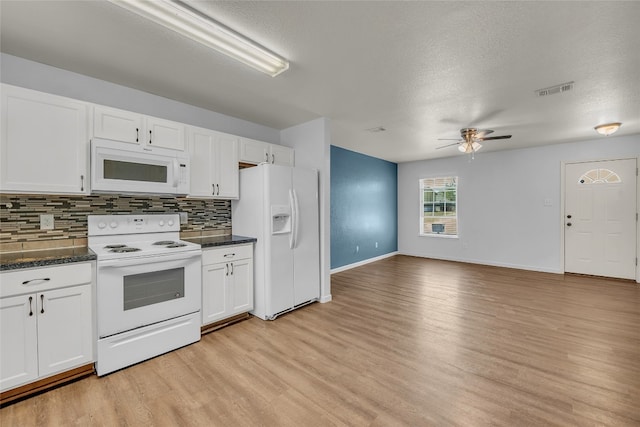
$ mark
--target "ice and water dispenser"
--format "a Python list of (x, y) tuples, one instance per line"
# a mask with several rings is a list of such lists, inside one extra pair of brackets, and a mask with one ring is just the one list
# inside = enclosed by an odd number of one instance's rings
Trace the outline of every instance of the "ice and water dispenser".
[(272, 234), (285, 234), (291, 232), (291, 211), (289, 206), (285, 205), (271, 205), (272, 230)]

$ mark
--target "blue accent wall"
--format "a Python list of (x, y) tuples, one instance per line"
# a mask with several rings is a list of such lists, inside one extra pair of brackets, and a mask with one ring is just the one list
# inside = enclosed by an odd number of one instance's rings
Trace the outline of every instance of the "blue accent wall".
[(331, 166), (331, 269), (336, 268), (397, 251), (397, 164), (337, 147), (331, 146), (330, 158)]

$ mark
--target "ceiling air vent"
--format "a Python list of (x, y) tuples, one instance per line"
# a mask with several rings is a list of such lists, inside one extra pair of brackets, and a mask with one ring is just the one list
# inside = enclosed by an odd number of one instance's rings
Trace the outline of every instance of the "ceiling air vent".
[(541, 97), (566, 92), (572, 90), (574, 86), (574, 82), (572, 81), (570, 82), (564, 83), (550, 87), (539, 89), (535, 91), (538, 97)]

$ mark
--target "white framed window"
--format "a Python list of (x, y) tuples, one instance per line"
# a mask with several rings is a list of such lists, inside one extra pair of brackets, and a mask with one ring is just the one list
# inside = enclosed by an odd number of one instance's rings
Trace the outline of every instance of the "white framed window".
[(455, 176), (451, 177), (444, 177), (424, 178), (419, 180), (420, 192), (420, 235), (430, 236), (457, 237), (458, 233), (457, 218), (457, 191), (458, 177)]

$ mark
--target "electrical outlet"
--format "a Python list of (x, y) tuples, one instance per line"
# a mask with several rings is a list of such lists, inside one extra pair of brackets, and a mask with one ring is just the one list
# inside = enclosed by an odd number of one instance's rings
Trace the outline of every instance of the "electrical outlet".
[(51, 214), (41, 214), (40, 217), (40, 229), (43, 230), (50, 230), (54, 229), (54, 216)]
[(356, 253), (359, 253), (359, 245), (356, 245)]
[(375, 244), (375, 248), (378, 248), (378, 243), (376, 240)]
[(186, 212), (179, 212), (180, 222), (181, 226), (182, 225), (188, 224), (188, 213)]

